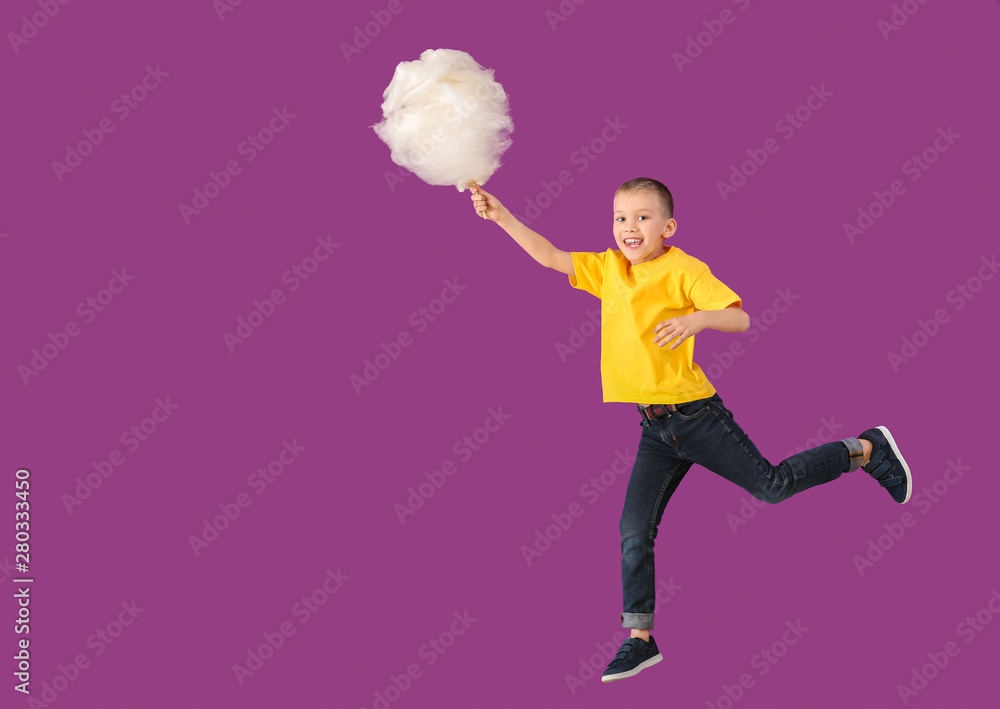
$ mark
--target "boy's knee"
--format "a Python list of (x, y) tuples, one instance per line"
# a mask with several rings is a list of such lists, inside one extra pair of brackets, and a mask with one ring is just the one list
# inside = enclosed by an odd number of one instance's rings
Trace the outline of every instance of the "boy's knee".
[(760, 490), (756, 492), (754, 496), (758, 499), (768, 504), (777, 504), (785, 500), (790, 496), (787, 488), (774, 486), (764, 490)]
[(622, 540), (633, 538), (645, 535), (647, 531), (646, 525), (639, 524), (626, 518), (621, 518), (619, 525), (619, 529)]

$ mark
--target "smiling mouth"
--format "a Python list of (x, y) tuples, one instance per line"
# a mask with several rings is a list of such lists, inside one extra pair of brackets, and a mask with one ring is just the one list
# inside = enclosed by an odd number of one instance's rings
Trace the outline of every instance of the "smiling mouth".
[(623, 244), (628, 248), (634, 249), (639, 247), (643, 242), (643, 238), (628, 238), (623, 240)]

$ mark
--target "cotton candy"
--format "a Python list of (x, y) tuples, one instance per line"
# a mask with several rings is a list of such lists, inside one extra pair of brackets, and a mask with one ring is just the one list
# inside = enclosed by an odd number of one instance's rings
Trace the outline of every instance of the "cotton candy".
[(400, 62), (383, 96), (382, 110), (384, 119), (372, 128), (390, 148), (393, 162), (413, 172), (431, 185), (453, 185), (461, 192), (473, 182), (484, 184), (500, 166), (500, 157), (512, 143), (509, 135), (514, 126), (508, 114), (509, 106), (508, 97), (501, 85), (493, 79), (493, 70), (484, 69), (466, 52), (448, 49), (425, 50), (418, 61)]

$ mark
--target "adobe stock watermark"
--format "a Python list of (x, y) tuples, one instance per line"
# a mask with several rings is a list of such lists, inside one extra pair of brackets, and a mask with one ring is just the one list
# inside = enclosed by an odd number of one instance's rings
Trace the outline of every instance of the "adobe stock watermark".
[[(364, 389), (371, 386), (401, 355), (405, 349), (414, 343), (414, 336), (409, 330), (403, 329), (387, 343), (382, 341), (376, 354), (363, 360), (360, 374), (352, 373), (347, 378), (356, 394), (360, 396)], [(440, 296), (419, 307), (410, 314), (407, 321), (415, 330), (415, 335), (420, 335), (436, 322), (468, 287), (455, 278), (444, 279)]]
[(458, 638), (465, 634), (479, 618), (471, 617), (467, 609), (460, 612), (455, 610), (443, 630), (423, 643), (417, 651), (417, 656), (424, 661), (423, 666), (417, 661), (409, 663), (398, 675), (391, 673), (384, 689), (373, 691), (372, 709), (387, 709), (412, 687), (415, 681), (423, 677), (426, 669), (434, 665), (455, 646)]
[[(625, 303), (629, 302), (630, 290), (624, 283), (617, 283), (618, 293), (607, 299), (607, 306), (603, 301), (598, 308), (585, 311), (583, 320), (577, 325), (571, 325), (568, 329), (568, 338), (564, 341), (558, 341), (554, 343), (555, 351), (564, 365), (570, 356), (580, 351), (588, 341), (600, 332), (603, 315), (613, 315)], [(647, 271), (643, 270), (633, 273), (637, 286), (649, 279)]]
[[(936, 337), (941, 333), (943, 327), (951, 322), (951, 315), (947, 309), (943, 307), (936, 309), (927, 320), (918, 319), (911, 334), (901, 336), (899, 350), (891, 350), (885, 354), (894, 374), (898, 374), (903, 366), (910, 362)], [(983, 290), (984, 285), (990, 281), (1000, 270), (996, 254), (989, 256), (982, 256), (975, 272), (964, 281), (957, 284), (946, 293), (944, 301), (952, 306), (952, 312), (959, 312)]]
[[(72, 493), (62, 493), (61, 499), (68, 514), (73, 514), (75, 508), (80, 506), (115, 473), (117, 468), (123, 466), (126, 460), (125, 454), (117, 448), (100, 460), (91, 462), (92, 470), (83, 477), (77, 476), (74, 480), (76, 484)], [(119, 436), (119, 441), (132, 455), (158, 431), (160, 426), (170, 418), (179, 408), (179, 404), (174, 403), (169, 395), (164, 398), (156, 398), (149, 416), (125, 429)]]
[[(815, 437), (808, 438), (803, 444), (797, 445), (783, 456), (783, 460), (804, 451), (824, 444), (843, 439), (837, 433), (844, 428), (843, 424), (837, 423), (834, 417), (821, 417)], [(752, 520), (762, 508), (769, 504), (752, 496), (746, 495), (741, 497), (739, 508), (735, 513), (731, 512), (726, 513), (725, 518), (731, 530), (732, 534), (736, 534)]]
[[(229, 353), (234, 354), (238, 346), (242, 345), (274, 315), (278, 307), (287, 303), (287, 295), (281, 287), (275, 287), (263, 301), (253, 300), (253, 306), (246, 315), (237, 317), (233, 331), (223, 331), (222, 339)], [(332, 241), (332, 235), (316, 237), (310, 254), (293, 264), (280, 275), (280, 282), (288, 287), (289, 292), (296, 292), (305, 281), (309, 280), (342, 244)]]
[(383, 9), (373, 10), (369, 13), (372, 19), (364, 21), (363, 25), (353, 25), (354, 34), (350, 43), (341, 40), (339, 47), (347, 64), (351, 63), (353, 56), (361, 53), (386, 28), (391, 24), (395, 16), (399, 15), (405, 8), (401, 0), (389, 0)]
[(7, 38), (11, 45), (14, 54), (18, 54), (23, 46), (27, 44), (38, 35), (40, 29), (48, 25), (50, 21), (61, 11), (61, 7), (67, 5), (71, 0), (36, 0), (36, 4), (40, 9), (32, 14), (30, 18), (26, 15), (21, 17), (20, 32), (8, 32)]
[(244, 158), (243, 163), (236, 159), (230, 159), (220, 171), (208, 170), (208, 181), (201, 187), (192, 188), (192, 197), (190, 205), (183, 201), (178, 204), (178, 209), (185, 226), (189, 226), (193, 218), (199, 215), (230, 186), (234, 177), (242, 174), (244, 164), (249, 164), (271, 145), (278, 134), (282, 133), (297, 115), (289, 113), (287, 105), (280, 109), (272, 108), (272, 115), (264, 126), (254, 133), (250, 134), (235, 147), (235, 152)]
[[(738, 165), (731, 163), (729, 180), (717, 180), (716, 185), (723, 202), (727, 202), (730, 196), (747, 184), (748, 179), (757, 173), (782, 146), (774, 137), (768, 137), (760, 147), (746, 149), (747, 158)], [(832, 91), (828, 91), (823, 83), (818, 86), (812, 85), (809, 93), (802, 103), (792, 112), (788, 112), (774, 123), (774, 130), (782, 136), (786, 142), (792, 139), (834, 95)]]
[(922, 5), (926, 4), (927, 0), (904, 0), (899, 4), (894, 3), (891, 7), (892, 11), (889, 16), (888, 20), (880, 19), (875, 24), (886, 42), (892, 34), (899, 31), (909, 20), (912, 16), (916, 14)]
[(0, 561), (0, 583), (5, 583), (14, 576), (15, 568), (13, 564), (10, 561), (9, 557), (5, 557), (1, 563)]
[[(941, 650), (933, 650), (926, 653), (927, 661), (920, 660), (910, 671), (907, 681), (897, 683), (897, 692), (903, 705), (907, 706), (911, 700), (928, 687), (930, 683), (942, 673), (960, 653), (963, 648), (954, 639), (946, 642)], [(995, 616), (1000, 615), (1000, 590), (993, 586), (984, 605), (974, 615), (970, 614), (957, 624), (955, 632), (967, 645), (973, 642), (992, 622)]]
[[(133, 625), (145, 608), (138, 606), (134, 598), (131, 602), (122, 601), (114, 618), (107, 623), (102, 625), (86, 638), (85, 645), (92, 653), (84, 651), (77, 653), (68, 665), (57, 665), (57, 673), (50, 679), (42, 682), (40, 692), (36, 684), (33, 689), (30, 684), (30, 677), (19, 677), (19, 671), (28, 676), (28, 670), (20, 670), (20, 663), (30, 661), (28, 657), (14, 656), (18, 670), (14, 672), (15, 678), (21, 682), (15, 685), (16, 690), (28, 695), (26, 701), (28, 709), (47, 709), (69, 689), (80, 677), (83, 672), (91, 668), (93, 659), (102, 655), (123, 636), (125, 630)], [(27, 654), (27, 650), (22, 648), (21, 653)]]
[[(546, 522), (551, 518), (552, 522), (543, 528), (535, 528), (531, 544), (521, 544), (520, 551), (528, 568), (546, 552), (571, 528), (575, 520), (581, 518), (587, 509), (579, 501), (572, 501), (564, 511), (558, 511), (550, 514)], [(615, 456), (607, 468), (592, 476), (579, 487), (579, 496), (592, 506), (622, 478), (627, 478), (632, 468), (635, 455), (627, 450), (615, 450)]]
[[(901, 542), (909, 530), (916, 526), (920, 518), (908, 510), (900, 514), (897, 521), (884, 523), (881, 531), (867, 540), (863, 552), (852, 557), (852, 562), (861, 577)], [(961, 459), (947, 461), (947, 468), (937, 480), (915, 492), (910, 501), (922, 515), (926, 515), (973, 467), (962, 464)]]
[[(72, 338), (78, 337), (83, 331), (79, 323), (71, 318), (54, 333), (50, 330), (47, 334), (48, 342), (30, 351), (31, 356), (27, 364), (19, 364), (17, 370), (25, 387), (55, 360), (70, 345)], [(78, 304), (75, 312), (82, 320), (84, 325), (89, 325), (122, 293), (135, 278), (124, 268), (112, 270), (106, 287), (87, 297)]]
[[(843, 229), (846, 237), (851, 244), (855, 243), (858, 237), (869, 231), (874, 225), (896, 202), (898, 197), (906, 193), (907, 187), (902, 180), (897, 178), (891, 181), (885, 190), (878, 189), (873, 192), (875, 199), (866, 206), (859, 206), (856, 211), (857, 217), (853, 222), (843, 222)], [(938, 160), (941, 154), (948, 151), (962, 135), (953, 132), (952, 125), (946, 129), (938, 127), (936, 136), (919, 154), (915, 153), (901, 165), (901, 172), (912, 183), (917, 182)]]
[(580, 351), (591, 338), (600, 333), (602, 319), (601, 308), (585, 310), (585, 315), (579, 324), (573, 325), (568, 328), (568, 338), (564, 341), (558, 341), (554, 343), (556, 353), (563, 364), (567, 362), (570, 356)]
[[(613, 118), (605, 118), (603, 126), (591, 140), (578, 146), (568, 157), (569, 165), (576, 168), (577, 174), (585, 172), (607, 149), (609, 145), (616, 141), (630, 126), (621, 122), (620, 115)], [(551, 180), (542, 179), (534, 197), (525, 198), (523, 215), (514, 213), (515, 217), (526, 225), (530, 225), (564, 193), (566, 187), (574, 183), (575, 175), (568, 167), (558, 171)]]
[(552, 31), (556, 30), (561, 22), (565, 22), (575, 13), (578, 7), (584, 4), (587, 0), (561, 0), (555, 7), (555, 9), (546, 9), (544, 15)]
[[(767, 332), (801, 297), (792, 293), (789, 287), (775, 290), (776, 296), (770, 307), (766, 308), (757, 315), (750, 315), (751, 326), (748, 330), (741, 334), (751, 345), (758, 341), (763, 333)], [(721, 353), (715, 352), (712, 356), (712, 362), (701, 366), (703, 370), (711, 381), (716, 382), (721, 379), (726, 372), (733, 367), (736, 361), (748, 351), (742, 341), (734, 340), (727, 349)]]
[(58, 182), (62, 182), (67, 175), (71, 174), (83, 164), (84, 159), (92, 155), (98, 146), (102, 144), (106, 136), (113, 132), (121, 122), (125, 121), (163, 82), (170, 74), (162, 70), (159, 63), (154, 67), (147, 64), (145, 73), (136, 85), (127, 92), (123, 92), (110, 103), (109, 110), (117, 117), (118, 123), (114, 123), (110, 117), (104, 117), (97, 124), (96, 128), (85, 128), (81, 130), (83, 138), (74, 145), (66, 144), (64, 161), (53, 160), (51, 166)]
[(243, 0), (213, 0), (212, 5), (220, 22), (225, 20), (227, 14), (235, 11), (235, 9), (243, 4)]
[[(589, 681), (601, 676), (604, 670), (616, 653), (621, 644), (630, 634), (628, 630), (620, 629), (613, 634), (609, 642), (598, 642), (594, 644), (596, 651), (588, 656), (580, 657), (575, 664), (577, 669), (574, 674), (566, 673), (563, 678), (567, 688), (572, 697)], [(671, 601), (684, 587), (675, 583), (672, 576), (667, 580), (660, 579), (655, 586), (655, 598), (654, 613), (659, 613), (662, 607)]]
[[(295, 634), (297, 628), (291, 620), (283, 620), (274, 631), (264, 631), (261, 635), (261, 641), (245, 649), (246, 660), (242, 664), (238, 662), (232, 665), (233, 676), (239, 686), (243, 686), (249, 679), (262, 670), (264, 666), (285, 644), (287, 640)], [(311, 592), (302, 596), (290, 607), (289, 614), (299, 622), (299, 628), (309, 622), (343, 587), (351, 577), (343, 573), (339, 566), (335, 571), (328, 566), (318, 586)]]
[[(735, 22), (737, 14), (728, 8), (724, 8), (717, 18), (702, 20), (703, 29), (693, 36), (689, 34), (686, 38), (687, 42), (683, 53), (675, 51), (671, 55), (679, 73), (683, 73), (685, 66), (692, 64), (710, 47), (714, 44), (723, 33), (727, 26)], [(750, 5), (750, 0), (731, 0), (732, 3), (737, 5), (741, 11), (745, 11)]]
[(705, 704), (708, 709), (732, 709), (745, 696), (747, 691), (756, 686), (757, 678), (764, 676), (787, 655), (790, 648), (798, 644), (810, 629), (802, 625), (801, 620), (797, 619), (793, 622), (786, 621), (785, 628), (774, 642), (762, 647), (750, 660), (750, 666), (758, 671), (756, 678), (751, 672), (743, 672), (730, 684), (723, 682), (720, 695), (713, 701), (708, 699)]
[[(447, 458), (433, 471), (429, 470), (424, 472), (424, 481), (407, 488), (408, 495), (404, 502), (393, 503), (393, 510), (400, 524), (405, 524), (408, 517), (416, 514), (447, 482), (449, 477), (453, 477), (460, 470), (451, 458)], [(481, 426), (464, 435), (454, 443), (451, 449), (454, 455), (467, 464), (477, 452), (481, 450), (512, 416), (504, 411), (502, 405), (495, 408), (490, 407)]]
[[(235, 495), (232, 502), (227, 501), (217, 504), (219, 514), (214, 515), (211, 520), (203, 517), (201, 533), (189, 535), (188, 542), (196, 558), (215, 541), (219, 539), (220, 535), (232, 525), (253, 502), (253, 498), (244, 490)], [(245, 484), (258, 495), (262, 495), (307, 449), (298, 443), (297, 438), (291, 440), (283, 439), (281, 449), (272, 460), (249, 475)]]

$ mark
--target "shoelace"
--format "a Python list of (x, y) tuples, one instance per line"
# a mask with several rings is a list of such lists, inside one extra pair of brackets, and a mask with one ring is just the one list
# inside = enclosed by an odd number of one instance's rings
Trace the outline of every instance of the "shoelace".
[(897, 475), (893, 476), (892, 471), (897, 467), (888, 459), (888, 455), (884, 447), (880, 447), (877, 452), (872, 455), (865, 469), (874, 478), (879, 481), (881, 486), (887, 487), (901, 483), (903, 479), (902, 476)]

